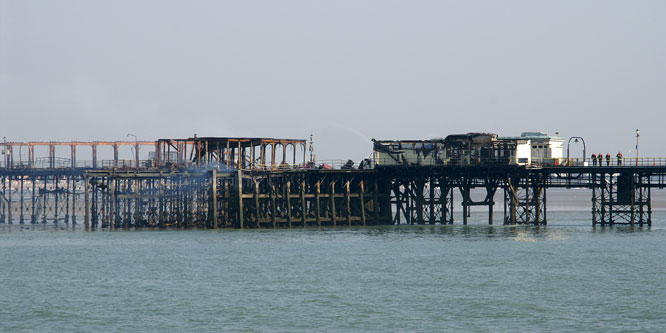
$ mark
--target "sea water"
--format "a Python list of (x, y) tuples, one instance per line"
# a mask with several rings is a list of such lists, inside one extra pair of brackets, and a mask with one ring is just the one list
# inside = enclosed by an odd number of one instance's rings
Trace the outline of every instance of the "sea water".
[(654, 211), (652, 227), (636, 226), (592, 227), (590, 211), (574, 208), (549, 210), (547, 226), (488, 226), (481, 215), (466, 226), (456, 225), (271, 229), (251, 230), (176, 230), (84, 231), (82, 225), (0, 225), (0, 331), (50, 331), (73, 332), (107, 331), (140, 332), (225, 331), (566, 331), (665, 331), (666, 321), (666, 211)]

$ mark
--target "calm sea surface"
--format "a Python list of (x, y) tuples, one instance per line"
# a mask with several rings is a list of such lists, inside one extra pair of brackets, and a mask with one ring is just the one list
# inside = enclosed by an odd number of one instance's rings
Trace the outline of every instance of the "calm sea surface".
[(258, 230), (103, 231), (85, 232), (82, 227), (0, 225), (0, 331), (55, 331), (78, 332), (103, 331), (439, 331), (643, 331), (662, 332), (666, 330), (666, 211), (655, 211), (652, 228), (620, 226), (592, 229), (589, 211), (550, 211), (548, 227), (485, 225), (481, 214), (472, 225)]

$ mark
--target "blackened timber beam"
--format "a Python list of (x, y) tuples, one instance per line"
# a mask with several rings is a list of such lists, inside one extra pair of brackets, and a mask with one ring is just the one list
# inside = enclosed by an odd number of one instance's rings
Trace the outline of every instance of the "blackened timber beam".
[(259, 228), (261, 225), (261, 213), (259, 199), (259, 182), (256, 177), (255, 179), (254, 177), (254, 210), (256, 227)]
[(366, 217), (365, 202), (364, 195), (365, 189), (363, 180), (361, 180), (359, 184), (360, 190), (359, 194), (360, 196), (360, 210), (362, 225), (365, 226), (366, 224)]
[(350, 182), (348, 179), (345, 183), (345, 191), (344, 195), (345, 199), (345, 211), (346, 219), (348, 226), (351, 226), (351, 214), (352, 216), (351, 208), (350, 187)]
[(303, 226), (306, 226), (306, 215), (307, 215), (306, 211), (306, 207), (305, 190), (306, 192), (305, 178), (301, 179), (300, 190), (300, 194), (301, 214), (301, 222)]
[[(435, 178), (431, 176), (428, 181), (429, 193), (429, 224), (433, 225), (434, 223), (435, 225)], [(443, 213), (443, 206), (441, 210)]]
[(290, 180), (287, 180), (286, 183), (284, 191), (284, 200), (283, 200), (285, 207), (287, 216), (286, 216), (288, 224), (288, 225), (291, 229), (292, 225), (292, 216), (291, 197), (290, 193), (291, 189), (291, 184)]
[(330, 192), (329, 196), (330, 200), (330, 218), (333, 225), (334, 226), (336, 226), (336, 216), (335, 195), (335, 182), (334, 180), (330, 182)]
[(243, 229), (244, 225), (243, 197), (242, 193), (243, 189), (242, 178), (242, 172), (241, 170), (237, 170), (237, 181), (238, 205), (238, 224), (239, 228)]
[(315, 186), (316, 193), (315, 191), (315, 214), (316, 222), (317, 226), (321, 226), (321, 218), (320, 213), (321, 215), (320, 198), (320, 194), (321, 180), (317, 179)]
[(378, 176), (374, 174), (373, 181), (373, 205), (374, 221), (375, 225), (377, 225), (381, 224), (380, 219), (380, 212), (379, 195), (379, 191)]

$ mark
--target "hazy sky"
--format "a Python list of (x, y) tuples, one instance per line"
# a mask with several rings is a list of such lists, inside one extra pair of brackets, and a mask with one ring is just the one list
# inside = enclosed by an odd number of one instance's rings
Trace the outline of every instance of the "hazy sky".
[(641, 155), (666, 156), (664, 133), (666, 117), (666, 1), (442, 1), (332, 1), (167, 1), (163, 0), (55, 1), (0, 0), (0, 134), (12, 141), (47, 140), (126, 140), (129, 132), (143, 139), (201, 136), (240, 136), (305, 138), (314, 133), (319, 159), (360, 158), (371, 153), (370, 139), (425, 139), (472, 131), (486, 131), (515, 136), (524, 131), (560, 132), (562, 137), (584, 136), (590, 152), (635, 154), (635, 128), (641, 128)]

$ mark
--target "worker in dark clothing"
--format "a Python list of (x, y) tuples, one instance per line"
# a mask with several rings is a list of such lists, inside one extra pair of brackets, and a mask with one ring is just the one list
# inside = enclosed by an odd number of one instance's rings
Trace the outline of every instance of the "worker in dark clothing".
[(622, 152), (618, 152), (617, 156), (616, 154), (617, 160), (617, 165), (620, 166), (622, 165), (622, 157), (623, 157), (621, 153)]
[(602, 166), (603, 156), (600, 152), (597, 156), (598, 161), (598, 165), (601, 166)]
[(594, 153), (591, 155), (592, 163), (593, 161), (593, 166), (596, 166), (596, 161), (597, 163), (596, 156)]
[(607, 153), (606, 156), (606, 161), (608, 167), (610, 164), (610, 160), (611, 158), (610, 153)]

